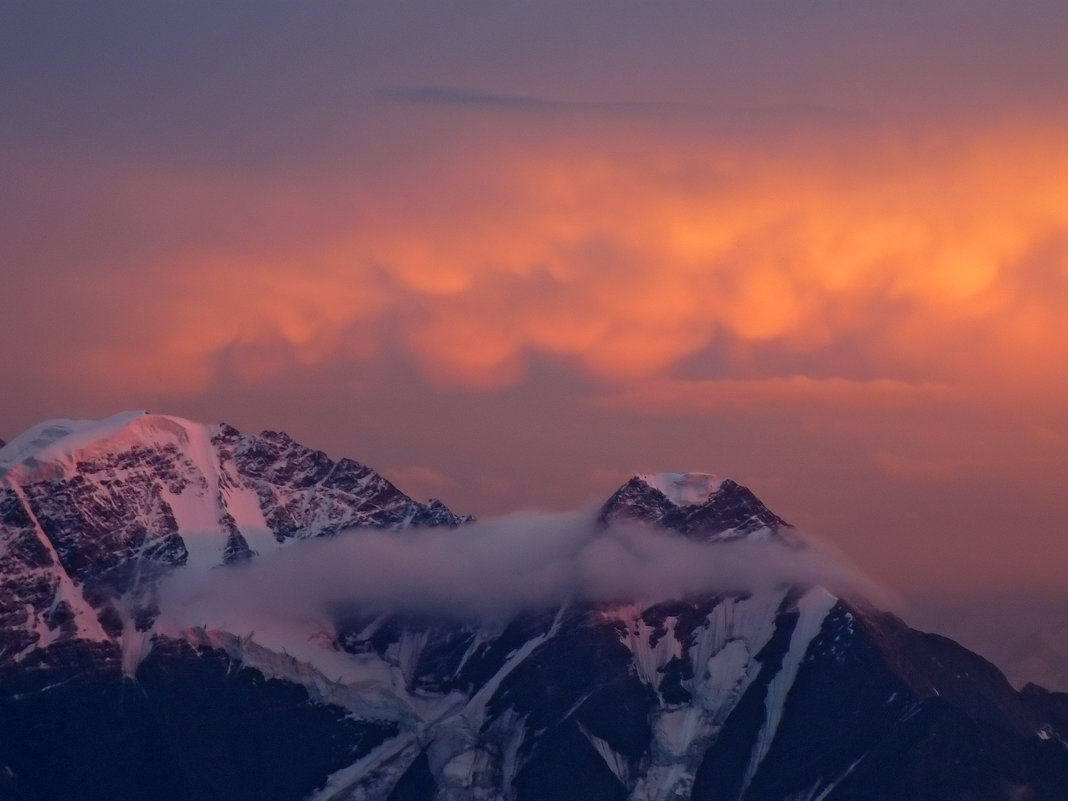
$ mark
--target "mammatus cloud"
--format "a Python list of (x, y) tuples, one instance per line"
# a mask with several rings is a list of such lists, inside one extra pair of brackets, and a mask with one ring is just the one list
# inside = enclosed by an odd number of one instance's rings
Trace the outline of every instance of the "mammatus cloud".
[(394, 610), (471, 618), (504, 618), (524, 609), (548, 608), (567, 602), (657, 601), (711, 592), (741, 592), (787, 585), (823, 585), (836, 592), (886, 601), (887, 596), (830, 548), (813, 542), (800, 549), (773, 543), (739, 542), (708, 545), (637, 525), (598, 529), (593, 511), (548, 514), (518, 514), (447, 531), (435, 530), (392, 532), (353, 529), (334, 538), (303, 541), (244, 565), (216, 569), (203, 576), (179, 571), (162, 586), (162, 610), (168, 626), (229, 626), (237, 633), (242, 627), (314, 620), (328, 627), (337, 612)]
[[(823, 142), (800, 137), (704, 140), (645, 127), (630, 145), (610, 122), (602, 135), (479, 134), (486, 147), (441, 154), (385, 183), (344, 176), (220, 183), (220, 179), (138, 174), (105, 213), (136, 215), (144, 225), (174, 226), (138, 257), (135, 283), (125, 269), (78, 263), (103, 288), (98, 308), (77, 308), (85, 297), (65, 290), (65, 273), (49, 289), (49, 312), (67, 319), (55, 380), (137, 387), (152, 383), (172, 392), (197, 392), (223, 357), (250, 383), (295, 363), (352, 362), (403, 352), (435, 382), (472, 387), (500, 386), (518, 380), (531, 353), (564, 361), (600, 380), (629, 386), (661, 375), (709, 347), (771, 348), (816, 359), (848, 342), (875, 376), (892, 380), (952, 381), (1002, 375), (1017, 380), (1054, 381), (1065, 358), (1068, 324), (1061, 310), (1068, 299), (1068, 146), (1060, 130), (1021, 126), (914, 136), (831, 129)], [(233, 228), (201, 242), (192, 233), (223, 218), (222, 202), (246, 209)]]

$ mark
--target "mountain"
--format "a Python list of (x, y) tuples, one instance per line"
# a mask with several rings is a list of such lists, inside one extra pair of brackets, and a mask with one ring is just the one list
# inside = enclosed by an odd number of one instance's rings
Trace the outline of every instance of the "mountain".
[(630, 520), (666, 528), (701, 542), (716, 542), (742, 538), (753, 540), (772, 538), (780, 540), (789, 539), (790, 526), (764, 506), (751, 491), (731, 480), (699, 473), (666, 474), (640, 474), (633, 477), (611, 496), (598, 515), (598, 523), (603, 526)]
[[(992, 665), (946, 638), (914, 631), (897, 618), (815, 581), (770, 582), (654, 598), (562, 598), (474, 615), (426, 605), (402, 608), (334, 603), (317, 618), (296, 616), (274, 631), (250, 629), (238, 619), (179, 626), (171, 614), (167, 583), (186, 579), (193, 588), (246, 588), (264, 575), (273, 581), (257, 598), (286, 598), (299, 578), (283, 571), (290, 557), (331, 544), (387, 535), (404, 548), (418, 549), (447, 575), (450, 543), (470, 548), (476, 528), (438, 503), (418, 504), (368, 467), (304, 448), (279, 432), (247, 436), (228, 426), (203, 426), (173, 417), (129, 413), (101, 422), (52, 421), (15, 438), (0, 453), (0, 799), (382, 799), (386, 801), (609, 799), (877, 800), (1030, 798), (1063, 801), (1068, 795), (1068, 696), (1030, 687), (1018, 693)], [(604, 556), (620, 543), (639, 550), (678, 541), (688, 558), (723, 566), (742, 556), (774, 562), (801, 560), (811, 551), (804, 538), (738, 483), (703, 474), (636, 475), (610, 497), (577, 542)]]
[(226, 425), (205, 426), (172, 417), (134, 412), (99, 421), (53, 421), (31, 429), (0, 450), (0, 520), (4, 547), (0, 565), (0, 659), (19, 656), (28, 650), (71, 638), (105, 642), (119, 636), (130, 617), (136, 629), (147, 630), (155, 613), (155, 579), (180, 566), (201, 571), (275, 550), (291, 540), (330, 535), (351, 527), (457, 526), (462, 521), (438, 501), (417, 504), (372, 469), (346, 458), (333, 463), (324, 453), (304, 448), (282, 433), (268, 431), (249, 437)]

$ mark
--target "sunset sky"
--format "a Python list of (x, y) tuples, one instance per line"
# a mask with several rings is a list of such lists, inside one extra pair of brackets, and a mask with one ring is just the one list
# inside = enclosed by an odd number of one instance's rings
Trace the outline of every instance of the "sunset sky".
[(0, 14), (0, 256), (2, 271), (0, 438), (52, 417), (98, 418), (136, 407), (255, 431), (280, 428), (306, 444), (373, 465), (415, 498), (439, 497), (458, 512), (489, 516), (518, 508), (567, 509), (603, 500), (632, 472), (697, 470), (735, 477), (793, 524), (835, 544), (862, 569), (900, 594), (906, 620), (963, 637), (989, 655), (1006, 636), (1007, 597), (1063, 630), (1068, 665), (1068, 33), (1066, 2), (430, 2), (7, 4)]

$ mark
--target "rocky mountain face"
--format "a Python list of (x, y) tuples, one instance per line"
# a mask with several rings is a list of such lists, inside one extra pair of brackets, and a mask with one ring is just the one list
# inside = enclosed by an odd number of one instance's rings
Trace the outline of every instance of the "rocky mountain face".
[[(387, 609), (337, 609), (327, 630), (309, 631), (299, 652), (277, 647), (255, 633), (203, 625), (176, 631), (161, 629), (156, 589), (162, 577), (192, 570), (220, 583), (256, 559), (314, 537), (359, 536), (361, 529), (447, 527), (463, 538), (467, 522), (438, 503), (417, 504), (368, 467), (305, 449), (280, 433), (245, 436), (227, 426), (204, 427), (174, 418), (138, 415), (87, 426), (67, 422), (27, 432), (0, 453), (0, 687), (0, 799), (379, 799), (393, 801), (607, 799), (753, 801), (1068, 798), (1068, 697), (1031, 687), (1017, 693), (991, 664), (943, 637), (914, 631), (896, 617), (818, 586), (772, 585), (686, 597), (606, 603), (562, 602), (480, 619)], [(599, 510), (597, 528), (636, 523), (663, 528), (707, 548), (710, 561), (733, 541), (765, 542), (788, 553), (805, 549), (803, 538), (737, 483), (699, 474), (634, 476)]]
[(348, 459), (332, 462), (324, 453), (303, 447), (284, 434), (270, 431), (247, 437), (228, 425), (204, 426), (170, 417), (133, 413), (92, 425), (65, 420), (33, 429), (0, 452), (0, 518), (0, 661), (21, 656), (28, 650), (72, 638), (106, 641), (121, 635), (125, 617), (143, 631), (151, 626), (155, 610), (155, 581), (167, 572), (194, 563), (200, 568), (239, 562), (298, 539), (331, 535), (351, 527), (455, 526), (464, 521), (438, 501), (418, 504), (370, 468)]
[(766, 507), (749, 489), (729, 479), (723, 480), (704, 474), (635, 475), (610, 497), (598, 515), (598, 523), (603, 526), (622, 521), (632, 520), (669, 529), (699, 541), (710, 542), (744, 538), (789, 540), (790, 526)]

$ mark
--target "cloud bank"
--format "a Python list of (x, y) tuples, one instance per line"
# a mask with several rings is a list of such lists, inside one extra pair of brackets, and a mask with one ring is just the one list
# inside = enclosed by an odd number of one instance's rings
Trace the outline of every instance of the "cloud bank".
[(202, 576), (179, 570), (161, 586), (161, 605), (166, 626), (222, 628), (239, 633), (269, 626), (306, 627), (310, 621), (328, 628), (339, 613), (398, 611), (466, 619), (503, 619), (525, 609), (547, 608), (566, 602), (638, 602), (643, 604), (706, 593), (754, 591), (786, 585), (822, 585), (839, 594), (872, 597), (882, 594), (873, 584), (826, 547), (810, 542), (801, 549), (770, 542), (697, 543), (673, 534), (636, 525), (597, 528), (593, 511), (547, 514), (518, 514), (453, 530), (378, 531), (353, 529), (334, 538), (299, 542), (247, 564), (216, 569)]
[[(874, 379), (976, 381), (998, 374), (1038, 385), (1057, 384), (1068, 338), (1061, 309), (1068, 295), (1065, 134), (1060, 126), (1006, 124), (962, 132), (894, 133), (832, 126), (820, 136), (760, 132), (747, 137), (695, 123), (667, 132), (652, 122), (527, 130), (506, 121), (483, 132), (461, 118), (448, 123), (449, 136), (387, 177), (344, 166), (331, 175), (237, 177), (118, 166), (118, 187), (101, 206), (87, 203), (60, 227), (107, 231), (123, 220), (142, 234), (124, 239), (100, 235), (87, 246), (68, 232), (51, 244), (25, 243), (25, 264), (42, 263), (40, 276), (0, 328), (25, 334), (64, 357), (43, 365), (33, 351), (6, 353), (2, 363), (31, 374), (52, 368), (63, 387), (98, 388), (100, 374), (120, 390), (155, 385), (173, 392), (200, 392), (223, 358), (249, 384), (299, 365), (359, 364), (400, 356), (434, 383), (478, 389), (510, 385), (522, 379), (533, 356), (560, 360), (596, 380), (631, 385), (667, 375), (686, 360), (719, 347), (736, 358), (771, 351), (807, 359), (832, 374), (843, 350)], [(87, 188), (116, 182), (114, 174), (84, 165), (63, 164), (55, 172), (79, 175)], [(18, 178), (44, 197), (60, 176), (28, 172)], [(87, 310), (75, 274), (88, 276), (100, 290), (98, 303)]]

